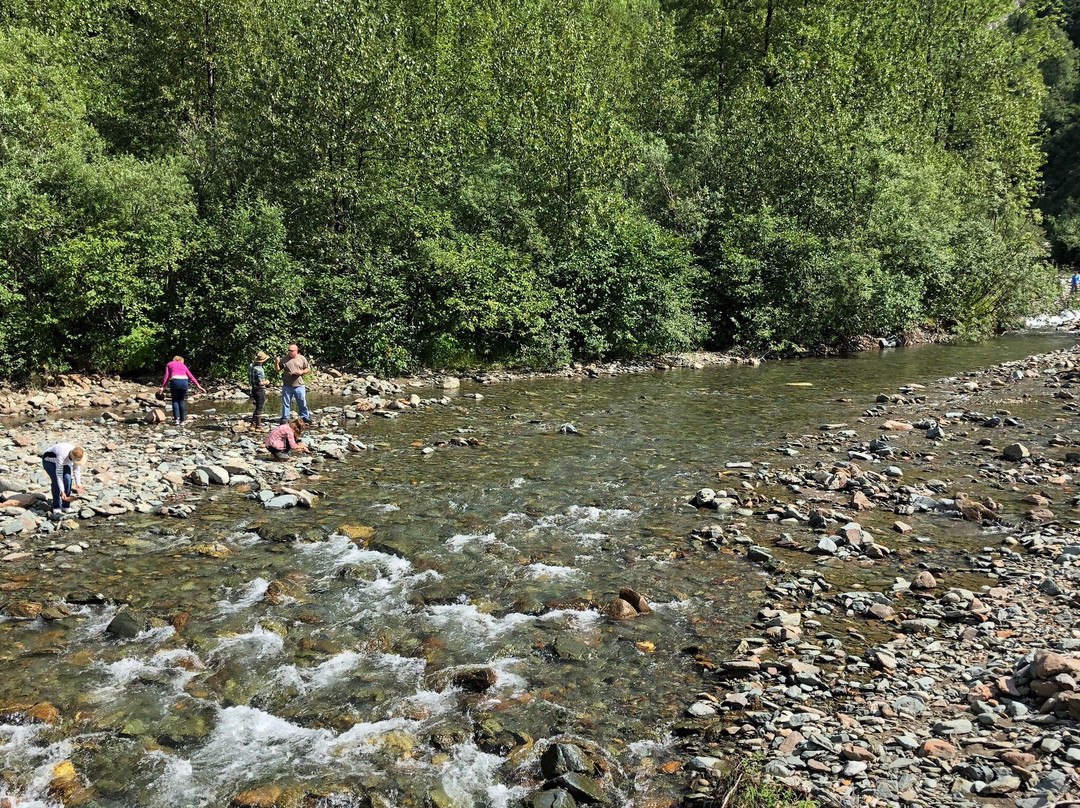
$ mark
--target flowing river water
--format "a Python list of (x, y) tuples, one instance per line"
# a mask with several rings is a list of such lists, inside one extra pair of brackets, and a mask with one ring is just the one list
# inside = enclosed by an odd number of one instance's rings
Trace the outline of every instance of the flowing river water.
[[(713, 518), (685, 505), (697, 488), (730, 486), (716, 476), (731, 461), (775, 462), (791, 437), (814, 432), (821, 423), (856, 419), (880, 392), (1072, 344), (1072, 336), (1034, 332), (975, 345), (933, 345), (848, 357), (623, 375), (589, 380), (533, 379), (480, 388), (482, 400), (460, 397), (450, 406), (348, 427), (375, 449), (327, 466), (318, 507), (267, 514), (237, 492), (223, 489), (183, 522), (134, 515), (86, 525), (80, 535), (92, 546), (79, 558), (59, 553), (29, 576), (0, 575), (9, 597), (76, 602), (74, 617), (53, 622), (0, 618), (0, 706), (48, 701), (59, 709), (63, 725), (0, 723), (0, 795), (23, 807), (55, 805), (47, 789), (53, 764), (68, 759), (91, 786), (83, 803), (95, 806), (225, 806), (240, 791), (271, 784), (298, 795), (321, 795), (324, 806), (510, 806), (527, 793), (536, 759), (529, 742), (558, 736), (571, 738), (607, 761), (622, 805), (635, 806), (671, 788), (658, 773), (676, 723), (703, 684), (688, 648), (701, 647), (723, 657), (748, 630), (768, 578), (740, 555), (685, 553), (687, 534)], [(638, 620), (610, 621), (596, 610), (626, 585), (648, 596), (655, 612)], [(495, 670), (496, 684), (480, 696), (446, 684), (453, 673), (475, 664)], [(126, 640), (105, 633), (120, 603), (149, 620), (151, 627)], [(885, 564), (837, 573), (882, 589), (897, 571)], [(478, 438), (481, 445), (419, 450), (456, 435)], [(194, 546), (219, 541), (233, 551), (226, 559), (199, 555)], [(373, 529), (366, 547), (349, 539), (364, 527)], [(188, 617), (178, 632), (171, 621), (182, 612)]]

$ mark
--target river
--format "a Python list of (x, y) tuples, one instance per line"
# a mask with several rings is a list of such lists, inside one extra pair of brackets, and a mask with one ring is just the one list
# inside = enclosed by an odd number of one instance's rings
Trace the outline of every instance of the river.
[[(58, 554), (31, 575), (0, 577), (7, 599), (62, 601), (75, 615), (53, 621), (0, 618), (0, 706), (49, 701), (60, 711), (60, 726), (0, 722), (0, 793), (23, 807), (56, 805), (48, 787), (53, 765), (69, 759), (88, 785), (82, 803), (97, 806), (225, 806), (236, 793), (268, 784), (283, 789), (276, 804), (419, 806), (511, 806), (529, 791), (537, 773), (531, 742), (560, 735), (591, 749), (609, 765), (617, 804), (635, 806), (674, 789), (657, 770), (702, 677), (690, 650), (731, 651), (757, 610), (768, 578), (739, 554), (687, 552), (687, 534), (711, 521), (743, 520), (751, 537), (759, 525), (753, 516), (703, 514), (685, 504), (700, 487), (753, 487), (753, 470), (727, 470), (726, 463), (750, 461), (760, 470), (825, 422), (853, 422), (880, 392), (1072, 344), (1071, 335), (1029, 332), (974, 345), (930, 345), (849, 357), (631, 374), (589, 380), (533, 379), (473, 389), (484, 395), (393, 420), (377, 418), (350, 428), (374, 449), (333, 466), (314, 484), (326, 494), (315, 509), (265, 514), (236, 491), (221, 491), (183, 522), (134, 515), (89, 525), (80, 532), (91, 548), (79, 558)], [(627, 585), (649, 597), (654, 613), (625, 621), (609, 621), (597, 611)], [(471, 665), (495, 671), (495, 686), (477, 695), (446, 683)], [(140, 616), (143, 630), (126, 640), (105, 633), (121, 604)], [(893, 565), (851, 570), (863, 584), (890, 580)], [(200, 554), (195, 546), (216, 541), (230, 550), (223, 559)], [(475, 438), (479, 445), (420, 450), (455, 437)]]

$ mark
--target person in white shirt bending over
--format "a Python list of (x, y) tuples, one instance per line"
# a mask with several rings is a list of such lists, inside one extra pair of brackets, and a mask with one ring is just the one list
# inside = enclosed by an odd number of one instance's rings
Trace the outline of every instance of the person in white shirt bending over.
[(86, 458), (85, 450), (80, 446), (65, 442), (60, 442), (52, 446), (42, 454), (43, 468), (50, 477), (53, 515), (72, 511), (71, 502), (78, 497), (72, 497), (73, 490), (76, 494), (82, 491), (81, 470)]

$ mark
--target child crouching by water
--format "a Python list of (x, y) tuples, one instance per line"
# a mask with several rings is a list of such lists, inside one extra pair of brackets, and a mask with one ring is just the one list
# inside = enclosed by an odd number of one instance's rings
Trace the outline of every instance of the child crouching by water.
[(72, 495), (81, 492), (81, 470), (86, 460), (85, 450), (81, 446), (66, 442), (60, 442), (48, 448), (42, 455), (43, 467), (50, 480), (52, 507), (53, 516), (73, 511), (71, 503), (79, 497)]
[(282, 461), (286, 460), (291, 450), (294, 449), (302, 453), (309, 453), (310, 449), (304, 444), (298, 441), (305, 428), (303, 421), (299, 419), (294, 419), (286, 423), (279, 425), (268, 434), (265, 440), (265, 445), (275, 460)]

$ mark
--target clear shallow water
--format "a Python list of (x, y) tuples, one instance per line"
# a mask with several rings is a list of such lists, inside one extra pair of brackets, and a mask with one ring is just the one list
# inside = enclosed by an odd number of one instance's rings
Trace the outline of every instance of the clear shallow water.
[[(20, 579), (5, 569), (11, 600), (51, 600), (78, 589), (98, 591), (139, 611), (149, 628), (130, 641), (106, 636), (115, 606), (80, 606), (75, 617), (56, 622), (0, 620), (0, 704), (51, 701), (64, 717), (59, 729), (0, 724), (0, 792), (20, 795), (24, 805), (49, 805), (50, 765), (67, 758), (94, 788), (94, 806), (224, 805), (239, 791), (271, 783), (302, 793), (382, 793), (392, 805), (420, 805), (437, 786), (462, 805), (511, 805), (536, 774), (530, 742), (568, 734), (607, 758), (624, 805), (667, 787), (655, 774), (673, 725), (704, 684), (686, 648), (699, 646), (721, 659), (745, 633), (767, 581), (761, 571), (732, 554), (687, 552), (686, 535), (710, 519), (683, 505), (698, 487), (739, 486), (738, 473), (717, 477), (727, 461), (779, 462), (775, 449), (827, 422), (853, 421), (877, 393), (1073, 343), (1066, 334), (1028, 334), (970, 346), (923, 346), (884, 354), (580, 380), (531, 380), (480, 388), (485, 397), (390, 420), (376, 418), (354, 429), (363, 440), (386, 446), (332, 465), (317, 509), (265, 515), (230, 491), (183, 523), (131, 518), (84, 531), (93, 548), (80, 558), (57, 557)], [(625, 622), (609, 622), (596, 610), (628, 585), (650, 597), (656, 613)], [(474, 664), (493, 668), (497, 683), (481, 696), (446, 685), (454, 673)], [(260, 539), (253, 528), (307, 531), (304, 543), (280, 544)], [(480, 447), (444, 447), (425, 457), (419, 450), (460, 432), (481, 439)], [(847, 575), (868, 585), (887, 586), (896, 570), (885, 565)], [(193, 545), (218, 540), (233, 550), (226, 560), (199, 556)], [(361, 548), (341, 534), (356, 524), (375, 528), (370, 545)], [(169, 624), (178, 612), (191, 615), (178, 632)], [(563, 423), (574, 423), (578, 436), (558, 432)]]

